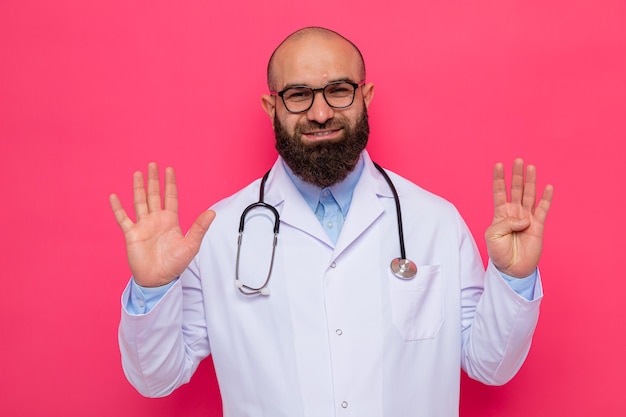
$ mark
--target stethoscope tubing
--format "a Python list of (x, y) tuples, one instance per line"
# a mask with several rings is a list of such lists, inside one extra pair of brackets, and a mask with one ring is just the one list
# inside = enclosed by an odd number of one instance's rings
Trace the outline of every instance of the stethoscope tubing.
[[(276, 208), (269, 204), (264, 202), (264, 196), (265, 186), (271, 170), (265, 173), (260, 184), (259, 201), (253, 203), (246, 207), (242, 213), (239, 225), (235, 273), (235, 285), (243, 295), (269, 295), (269, 290), (268, 285), (273, 268), (278, 237), (280, 221), (280, 216)], [(239, 277), (239, 269), (241, 246), (243, 238), (244, 228), (246, 216), (250, 210), (258, 207), (270, 210), (274, 217), (274, 235), (272, 251), (268, 273), (262, 286), (258, 287), (251, 287), (242, 283)], [(399, 196), (395, 187), (391, 179), (384, 169), (373, 161), (374, 166), (382, 175), (389, 187), (393, 195), (396, 209), (396, 213), (400, 251), (400, 257), (393, 259), (390, 266), (395, 276), (402, 279), (411, 279), (417, 274), (417, 267), (414, 263), (406, 258), (406, 254), (404, 238), (402, 216)]]
[(389, 176), (383, 168), (375, 162), (373, 163), (377, 170), (381, 173), (388, 185), (393, 195), (396, 209), (396, 213), (398, 229), (399, 242), (401, 257), (401, 259), (406, 259), (406, 255), (404, 238), (402, 217), (399, 196), (395, 187), (392, 181)]
[[(235, 285), (243, 295), (253, 295), (258, 294), (269, 295), (269, 289), (267, 286), (269, 282), (273, 268), (280, 224), (280, 217), (277, 209), (273, 206), (264, 202), (264, 195), (265, 183), (271, 171), (267, 171), (261, 181), (259, 196), (259, 201), (246, 207), (242, 213), (239, 226), (238, 235), (235, 274)], [(257, 288), (246, 285), (239, 278), (239, 269), (241, 248), (243, 237), (244, 227), (246, 216), (250, 210), (259, 207), (269, 209), (272, 213), (274, 217), (274, 224), (273, 231), (274, 235), (273, 242), (272, 251), (268, 273), (262, 286)]]

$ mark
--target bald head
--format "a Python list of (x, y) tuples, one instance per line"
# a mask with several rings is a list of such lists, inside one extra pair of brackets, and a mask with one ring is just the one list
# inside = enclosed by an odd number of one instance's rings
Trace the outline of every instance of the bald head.
[(365, 80), (365, 64), (360, 50), (350, 41), (338, 33), (331, 30), (319, 27), (308, 27), (299, 30), (288, 36), (274, 51), (268, 63), (267, 72), (267, 80), (270, 91), (278, 91), (281, 85), (283, 70), (288, 65), (305, 65), (306, 59), (320, 59), (320, 64), (329, 49), (337, 51), (343, 50), (351, 61), (359, 75), (356, 82)]

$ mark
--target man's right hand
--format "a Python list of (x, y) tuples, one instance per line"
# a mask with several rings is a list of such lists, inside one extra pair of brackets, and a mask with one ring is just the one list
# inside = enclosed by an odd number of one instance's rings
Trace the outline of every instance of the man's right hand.
[(154, 287), (166, 285), (182, 274), (199, 250), (202, 239), (216, 215), (212, 210), (205, 211), (197, 218), (187, 234), (183, 236), (178, 217), (178, 199), (174, 168), (165, 168), (164, 203), (162, 207), (157, 163), (149, 163), (148, 169), (147, 194), (144, 185), (143, 172), (135, 172), (133, 190), (136, 223), (129, 218), (116, 194), (110, 195), (110, 203), (115, 217), (125, 236), (129, 265), (135, 281), (139, 285), (145, 287)]

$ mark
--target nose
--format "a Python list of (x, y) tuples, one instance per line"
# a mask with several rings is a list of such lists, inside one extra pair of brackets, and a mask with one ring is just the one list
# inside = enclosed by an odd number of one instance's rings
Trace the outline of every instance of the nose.
[(323, 91), (315, 91), (314, 98), (312, 106), (307, 111), (307, 116), (308, 120), (315, 121), (322, 124), (334, 117), (334, 109), (328, 105), (323, 95)]

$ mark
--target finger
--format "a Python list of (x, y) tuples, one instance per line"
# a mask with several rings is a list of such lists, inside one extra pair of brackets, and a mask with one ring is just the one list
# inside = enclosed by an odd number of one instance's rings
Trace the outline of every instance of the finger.
[(148, 165), (148, 189), (147, 198), (148, 208), (150, 212), (157, 211), (161, 210), (161, 203), (160, 186), (158, 174), (158, 168), (156, 163), (153, 162)]
[(502, 163), (498, 163), (494, 166), (493, 177), (493, 190), (494, 208), (507, 204), (507, 193), (504, 172), (504, 167)]
[(551, 205), (552, 199), (553, 199), (554, 189), (552, 185), (547, 185), (544, 189), (542, 197), (537, 206), (534, 214), (536, 219), (542, 224), (544, 224)]
[(188, 238), (191, 246), (199, 248), (200, 244), (210, 225), (215, 218), (216, 214), (213, 210), (206, 210), (195, 220), (188, 232), (186, 238)]
[(523, 207), (533, 212), (535, 207), (536, 199), (536, 168), (532, 165), (528, 165), (526, 169), (525, 183), (524, 183), (522, 203)]
[(114, 215), (118, 224), (125, 234), (133, 225), (133, 223), (123, 208), (118, 196), (115, 194), (110, 194), (109, 201)]
[(175, 173), (172, 167), (168, 167), (165, 171), (164, 203), (164, 209), (172, 211), (177, 213), (178, 209), (178, 198), (176, 182)]
[(148, 213), (148, 208), (146, 204), (146, 191), (145, 193), (143, 173), (139, 171), (134, 173), (133, 178), (133, 196), (134, 208), (137, 221), (138, 220)]
[(513, 164), (513, 169), (511, 183), (511, 203), (516, 204), (522, 204), (522, 200), (524, 187), (524, 174), (523, 170), (524, 164), (523, 160), (520, 158), (516, 158)]

